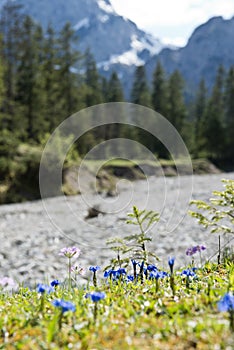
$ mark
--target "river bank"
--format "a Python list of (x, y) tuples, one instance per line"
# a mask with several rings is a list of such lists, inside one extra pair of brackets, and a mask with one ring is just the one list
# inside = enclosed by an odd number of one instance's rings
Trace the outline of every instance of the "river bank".
[[(185, 255), (186, 248), (200, 243), (208, 247), (204, 255), (204, 259), (212, 256), (217, 251), (217, 236), (210, 233), (198, 225), (195, 219), (186, 214), (189, 208), (188, 203), (190, 199), (201, 199), (207, 201), (212, 195), (212, 190), (222, 190), (221, 178), (234, 179), (234, 173), (221, 173), (221, 174), (185, 176), (179, 177), (158, 177), (152, 176), (145, 180), (140, 180), (131, 182), (121, 181), (117, 186), (118, 197), (106, 197), (89, 193), (77, 196), (53, 198), (18, 204), (0, 205), (0, 235), (1, 239), (0, 256), (0, 277), (8, 276), (26, 284), (31, 284), (54, 278), (63, 279), (66, 275), (66, 259), (58, 255), (60, 249), (66, 246), (77, 245), (82, 251), (78, 262), (83, 266), (96, 265), (105, 266), (113, 255), (106, 247), (105, 243), (108, 238), (119, 236), (123, 233), (134, 232), (137, 227), (125, 224), (126, 214), (130, 212), (133, 205), (159, 211), (162, 218), (149, 234), (153, 238), (148, 248), (159, 256), (161, 260), (160, 265), (166, 267), (168, 256), (176, 256), (176, 266), (187, 264), (192, 259)], [(98, 205), (103, 213), (89, 220), (86, 219), (89, 207)], [(85, 278), (91, 277), (88, 270)]]

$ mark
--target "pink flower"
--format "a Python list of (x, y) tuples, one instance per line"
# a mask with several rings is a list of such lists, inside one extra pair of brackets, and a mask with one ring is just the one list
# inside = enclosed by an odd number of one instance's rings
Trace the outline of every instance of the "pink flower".
[(13, 289), (15, 289), (17, 285), (16, 284), (14, 280), (12, 278), (8, 277), (4, 277), (0, 279), (0, 287), (1, 287), (8, 290)]
[(74, 246), (72, 247), (65, 247), (61, 249), (59, 255), (61, 255), (65, 256), (69, 258), (75, 257), (75, 258), (79, 257), (81, 251), (80, 250), (80, 249)]

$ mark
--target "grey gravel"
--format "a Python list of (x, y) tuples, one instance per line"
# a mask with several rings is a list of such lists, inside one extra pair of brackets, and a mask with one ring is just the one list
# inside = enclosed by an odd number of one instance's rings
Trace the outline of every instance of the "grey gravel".
[[(133, 205), (159, 211), (161, 215), (161, 219), (148, 234), (152, 237), (152, 241), (148, 246), (150, 250), (156, 253), (161, 260), (160, 266), (167, 268), (167, 258), (175, 255), (177, 268), (190, 262), (190, 258), (186, 256), (185, 252), (188, 247), (199, 244), (205, 244), (207, 248), (203, 255), (204, 260), (210, 258), (217, 250), (217, 235), (208, 233), (209, 231), (198, 225), (195, 219), (186, 214), (188, 209), (188, 203), (190, 199), (201, 199), (207, 201), (212, 195), (212, 190), (220, 190), (224, 187), (221, 182), (222, 178), (234, 179), (234, 173), (210, 175), (193, 175), (193, 191), (190, 197), (192, 176), (184, 176), (179, 179), (175, 177), (164, 178), (160, 177), (151, 177), (147, 180), (137, 181), (131, 184), (121, 180), (117, 187), (119, 197), (107, 198), (88, 193), (78, 196), (53, 198), (20, 204), (0, 205), (0, 235), (1, 239), (0, 252), (0, 278), (8, 276), (25, 285), (32, 285), (36, 283), (48, 281), (55, 278), (62, 280), (67, 276), (67, 262), (65, 257), (58, 255), (60, 249), (66, 246), (78, 246), (81, 250), (81, 254), (77, 261), (87, 269), (85, 279), (91, 279), (91, 273), (87, 270), (90, 265), (99, 265), (103, 267), (108, 264), (110, 258), (114, 255), (105, 245), (106, 240), (113, 237), (136, 231), (136, 227), (125, 223), (127, 213), (131, 211)], [(89, 207), (97, 204), (105, 214), (100, 214), (98, 217), (86, 220)], [(231, 237), (222, 238), (223, 244)], [(181, 184), (181, 188), (178, 192), (178, 179)], [(167, 193), (165, 198), (165, 189)]]

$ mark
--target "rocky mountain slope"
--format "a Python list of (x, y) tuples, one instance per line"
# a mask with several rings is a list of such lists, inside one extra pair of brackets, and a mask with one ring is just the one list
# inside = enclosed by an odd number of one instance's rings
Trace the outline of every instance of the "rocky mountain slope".
[(221, 17), (215, 17), (198, 27), (193, 33), (185, 47), (176, 50), (166, 49), (162, 50), (159, 54), (154, 56), (147, 62), (146, 67), (149, 77), (152, 76), (153, 71), (158, 60), (160, 60), (166, 71), (169, 74), (176, 69), (179, 69), (187, 83), (187, 87), (190, 92), (197, 86), (201, 78), (204, 78), (209, 88), (212, 85), (214, 81), (217, 69), (221, 64), (227, 69), (234, 64), (234, 17), (228, 20), (226, 20)]
[(48, 0), (15, 0), (15, 2), (23, 6), (23, 11), (31, 16), (45, 28), (51, 23), (56, 30), (60, 30), (66, 22), (70, 22), (78, 37), (78, 49), (83, 53), (88, 47), (93, 54), (99, 68), (106, 71), (113, 65), (117, 64), (130, 65), (137, 65), (144, 64), (151, 56), (156, 54), (164, 47), (159, 40), (141, 30), (131, 21), (117, 14), (113, 8), (109, 0)]
[[(23, 5), (23, 11), (31, 16), (45, 28), (50, 22), (56, 30), (60, 30), (66, 22), (70, 22), (78, 37), (78, 50), (84, 52), (88, 47), (93, 54), (100, 72), (108, 77), (114, 69), (122, 81), (127, 98), (132, 84), (133, 76), (136, 66), (145, 64), (149, 82), (152, 82), (152, 75), (158, 60), (160, 60), (165, 70), (169, 74), (176, 69), (180, 70), (186, 82), (187, 96), (192, 95), (201, 78), (204, 78), (208, 87), (212, 86), (217, 69), (221, 63), (227, 69), (234, 63), (234, 17), (228, 20), (216, 16), (195, 29), (186, 46), (182, 48), (167, 48), (156, 38), (138, 28), (135, 23), (117, 14), (111, 4), (109, 0), (39, 0), (14, 0), (14, 2)], [(0, 7), (5, 1), (1, 0)]]

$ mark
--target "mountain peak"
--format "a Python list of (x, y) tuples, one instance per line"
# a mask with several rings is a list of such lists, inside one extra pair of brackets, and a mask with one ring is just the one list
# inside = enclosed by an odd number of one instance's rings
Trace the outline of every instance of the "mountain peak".
[(97, 0), (97, 3), (100, 9), (107, 13), (115, 13), (115, 12), (109, 0)]
[(159, 52), (163, 46), (159, 40), (141, 30), (131, 21), (117, 14), (109, 0), (39, 0), (15, 0), (15, 3), (23, 5), (23, 11), (41, 24), (45, 30), (50, 22), (56, 31), (60, 31), (66, 22), (70, 22), (79, 39), (77, 49), (83, 53), (87, 48), (92, 52), (99, 67), (104, 67), (108, 70), (113, 64), (136, 65), (144, 64), (147, 58)]

